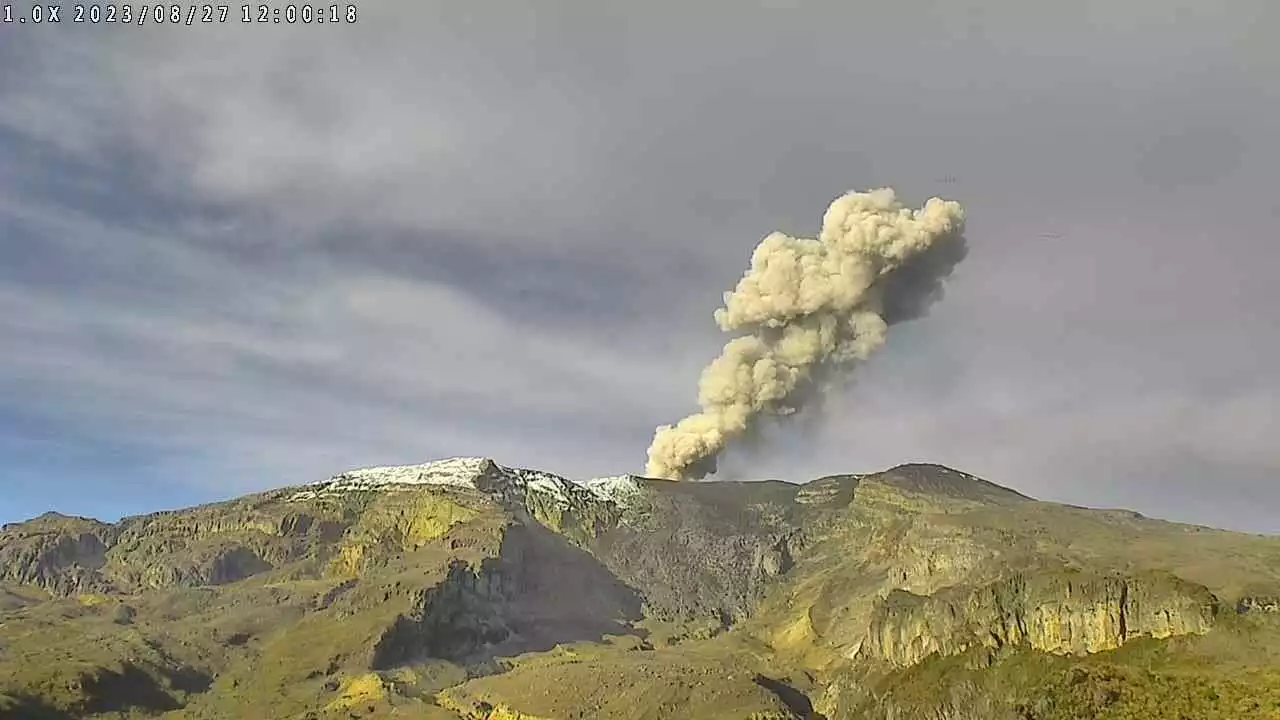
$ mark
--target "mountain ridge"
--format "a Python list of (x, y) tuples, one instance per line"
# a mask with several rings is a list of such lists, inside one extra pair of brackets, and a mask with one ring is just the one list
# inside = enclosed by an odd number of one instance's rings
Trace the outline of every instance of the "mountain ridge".
[[(1081, 509), (1043, 502), (943, 465), (908, 463), (875, 473), (824, 476), (810, 481), (677, 482), (626, 475), (577, 481), (484, 458), (451, 458), (430, 463), (355, 469), (306, 485), (289, 485), (225, 501), (103, 522), (50, 513), (0, 529), (0, 717), (271, 718), (407, 717), (500, 720), (512, 718), (904, 718), (921, 714), (946, 720), (1064, 720), (1082, 717), (1123, 717), (1161, 693), (1204, 705), (1208, 690), (1228, 699), (1194, 717), (1271, 718), (1280, 710), (1280, 654), (1248, 638), (1280, 638), (1280, 541), (1147, 519), (1124, 511)], [(1243, 713), (1233, 698), (1259, 697), (1257, 708)], [(1104, 714), (1078, 714), (1109, 697)], [(1212, 669), (1237, 668), (1247, 682)]]
[[(453, 485), (474, 487), (474, 480), (494, 470), (521, 485), (531, 479), (536, 483), (566, 483), (602, 494), (617, 488), (624, 496), (636, 482), (670, 483), (677, 481), (631, 473), (575, 479), (550, 472), (500, 464), (493, 458), (482, 456), (451, 456), (420, 463), (401, 465), (359, 467), (343, 471), (329, 477), (300, 485), (283, 485), (247, 494), (252, 495), (295, 488), (309, 489), (336, 486), (341, 489), (372, 488), (379, 486), (410, 485)], [(721, 480), (713, 478), (694, 482), (698, 484), (717, 486), (751, 483), (775, 482), (803, 486), (811, 483), (841, 478), (862, 478), (897, 475), (914, 470), (939, 470), (1000, 493), (1007, 493), (1031, 500), (1035, 499), (1011, 489), (941, 464), (925, 462), (900, 463), (879, 472), (831, 474), (800, 482), (778, 478), (739, 480)], [(0, 524), (0, 530), (40, 520), (68, 521), (77, 520), (113, 525), (128, 521), (225, 503), (236, 498), (214, 500), (187, 507), (163, 509), (122, 516), (113, 522), (85, 515), (69, 515), (53, 509), (35, 517)]]

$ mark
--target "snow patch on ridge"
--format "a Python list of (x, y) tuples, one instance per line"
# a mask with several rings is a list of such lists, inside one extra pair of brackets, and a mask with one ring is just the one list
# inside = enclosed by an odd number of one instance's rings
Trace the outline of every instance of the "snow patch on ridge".
[(448, 485), (475, 489), (477, 480), (492, 462), (484, 458), (462, 457), (442, 460), (418, 465), (374, 467), (347, 471), (321, 483), (348, 486), (370, 486), (396, 484)]
[(619, 475), (584, 480), (582, 485), (599, 497), (623, 505), (641, 494), (639, 479), (636, 475)]
[(368, 491), (408, 485), (429, 485), (455, 487), (506, 495), (514, 491), (548, 497), (560, 507), (570, 507), (575, 497), (581, 500), (602, 500), (621, 505), (641, 492), (636, 476), (626, 475), (597, 478), (576, 482), (542, 471), (502, 466), (491, 459), (480, 457), (456, 457), (415, 465), (372, 467), (346, 471), (330, 478), (313, 483), (291, 496), (290, 500), (301, 500), (353, 491)]
[(479, 489), (476, 483), (492, 461), (484, 458), (470, 457), (457, 457), (421, 464), (401, 466), (383, 466), (349, 470), (327, 479), (311, 483), (306, 489), (294, 494), (290, 500), (303, 500), (325, 495), (333, 495), (351, 491), (374, 490), (389, 486), (412, 485), (435, 485)]

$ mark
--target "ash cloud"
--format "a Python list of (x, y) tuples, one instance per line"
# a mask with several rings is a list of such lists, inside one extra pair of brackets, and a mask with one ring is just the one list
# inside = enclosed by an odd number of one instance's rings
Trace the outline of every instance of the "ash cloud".
[(698, 479), (716, 470), (716, 461), (732, 441), (747, 439), (762, 416), (785, 417), (799, 411), (807, 399), (838, 383), (886, 342), (889, 326), (923, 316), (942, 295), (944, 281), (966, 254), (963, 208), (956, 202), (933, 197), (917, 210), (905, 207), (889, 187), (863, 192), (849, 192), (830, 203), (817, 238), (799, 238), (775, 231), (763, 239), (752, 254), (751, 266), (714, 316), (723, 332), (743, 333), (727, 342), (721, 353), (701, 373), (698, 397), (701, 410), (672, 425), (658, 427), (648, 453), (647, 476), (676, 480)]

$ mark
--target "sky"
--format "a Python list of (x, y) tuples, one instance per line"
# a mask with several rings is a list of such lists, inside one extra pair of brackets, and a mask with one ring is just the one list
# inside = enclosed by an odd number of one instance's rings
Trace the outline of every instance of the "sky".
[(111, 519), (322, 479), (345, 469), (474, 454), (576, 478), (641, 471), (654, 428), (695, 410), (698, 373), (726, 341), (711, 316), (746, 268), (754, 245), (772, 230), (812, 237), (829, 202), (843, 192), (890, 186), (913, 207), (938, 194), (966, 206), (969, 252), (928, 316), (893, 328), (887, 346), (816, 414), (766, 429), (757, 445), (732, 450), (721, 465), (724, 477), (804, 479), (921, 461), (947, 464), (1040, 498), (1255, 532), (1280, 533), (1280, 285), (1274, 281), (1280, 235), (1280, 46), (1272, 42), (1280, 7), (1271, 0), (897, 3), (697, 2), (361, 3), (354, 25), (242, 25), (237, 18), (205, 26), (0, 26), (0, 523), (54, 511)]

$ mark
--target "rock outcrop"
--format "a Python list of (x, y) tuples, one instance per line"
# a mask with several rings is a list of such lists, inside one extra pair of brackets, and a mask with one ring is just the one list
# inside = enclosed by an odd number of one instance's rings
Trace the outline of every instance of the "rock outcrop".
[(995, 647), (1022, 646), (1054, 654), (1086, 654), (1115, 649), (1136, 637), (1165, 638), (1178, 635), (1206, 633), (1212, 626), (1219, 609), (1217, 599), (1205, 588), (1166, 574), (1147, 573), (1137, 577), (1094, 575), (1067, 570), (1048, 570), (1033, 574), (1020, 573), (1008, 579), (979, 588), (952, 587), (926, 597), (895, 589), (878, 605), (859, 655), (901, 666), (914, 665), (932, 654), (955, 655), (975, 646)]
[(498, 553), (475, 564), (454, 560), (442, 582), (419, 593), (410, 612), (399, 616), (379, 640), (374, 651), (374, 667), (381, 668), (432, 658), (463, 662), (483, 661), (495, 656), (550, 649), (559, 643), (598, 639), (609, 634), (627, 634), (626, 623), (643, 619), (641, 598), (634, 589), (621, 582), (593, 556), (539, 526), (514, 524), (505, 528)]
[(111, 585), (99, 572), (106, 562), (106, 553), (119, 534), (119, 528), (93, 520), (65, 516), (55, 513), (48, 513), (25, 523), (6, 525), (0, 532), (0, 580), (22, 585), (32, 585), (56, 595), (67, 596), (106, 589)]
[(618, 577), (643, 593), (649, 613), (666, 620), (716, 619), (726, 627), (747, 616), (770, 582), (793, 567), (795, 555), (805, 546), (802, 524), (791, 513), (797, 486), (784, 483), (754, 483), (749, 486), (697, 484), (673, 485), (665, 481), (652, 481), (664, 483), (663, 492), (650, 493), (627, 508), (616, 527), (600, 535), (590, 547)]
[(1280, 613), (1280, 596), (1274, 595), (1251, 595), (1241, 598), (1237, 603), (1236, 611), (1240, 614), (1255, 613)]

